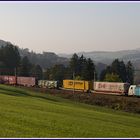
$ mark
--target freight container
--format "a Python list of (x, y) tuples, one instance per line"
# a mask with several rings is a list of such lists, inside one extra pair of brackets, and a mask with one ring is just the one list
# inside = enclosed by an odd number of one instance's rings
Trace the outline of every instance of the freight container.
[(4, 78), (4, 76), (2, 75), (0, 75), (0, 83), (3, 84), (5, 83)]
[(128, 94), (128, 90), (130, 85), (129, 83), (125, 83), (113, 82), (95, 82), (93, 83), (94, 91), (101, 92), (109, 94), (111, 93), (112, 95), (112, 93), (117, 94)]
[(39, 88), (40, 87), (53, 89), (56, 88), (58, 88), (58, 81), (54, 81), (44, 80), (39, 80), (38, 83)]
[(11, 76), (7, 75), (8, 76), (4, 75), (1, 75), (0, 78), (0, 83), (5, 84), (15, 85), (16, 83), (16, 77), (15, 76)]
[(92, 88), (92, 83), (90, 81), (78, 80), (63, 80), (63, 88), (66, 89), (72, 89), (86, 91), (90, 91)]
[(56, 81), (45, 81), (45, 87), (48, 88), (58, 88), (58, 82)]
[(45, 80), (38, 80), (38, 86), (41, 87), (45, 88)]
[(36, 77), (17, 77), (17, 83), (18, 85), (29, 86), (27, 87), (31, 86), (35, 86), (35, 81), (36, 83), (35, 78)]

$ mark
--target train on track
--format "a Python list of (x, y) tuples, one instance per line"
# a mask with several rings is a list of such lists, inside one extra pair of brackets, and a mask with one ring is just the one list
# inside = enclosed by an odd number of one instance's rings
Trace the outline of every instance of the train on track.
[(14, 76), (4, 75), (0, 75), (0, 83), (2, 84), (15, 85), (31, 87), (36, 87), (52, 89), (70, 90), (76, 91), (89, 92), (101, 94), (110, 94), (119, 95), (136, 96), (140, 96), (140, 86), (132, 85), (128, 84), (130, 83), (112, 82), (97, 82), (93, 81), (77, 80), (66, 80), (68, 79), (63, 80), (63, 85), (61, 86), (59, 86), (59, 82), (58, 81), (42, 80), (38, 80), (34, 77), (28, 77)]

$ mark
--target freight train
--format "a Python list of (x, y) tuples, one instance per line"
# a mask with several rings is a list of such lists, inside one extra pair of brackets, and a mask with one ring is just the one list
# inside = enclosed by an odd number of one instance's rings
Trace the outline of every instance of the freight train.
[(42, 88), (56, 89), (67, 90), (71, 90), (87, 92), (91, 92), (101, 94), (108, 94), (121, 95), (136, 96), (140, 96), (140, 86), (132, 85), (128, 84), (130, 83), (111, 82), (96, 82), (92, 81), (78, 80), (63, 80), (63, 84), (60, 88), (58, 81), (40, 80), (36, 80), (36, 78), (34, 77), (29, 77), (11, 76), (1, 75), (0, 78), (0, 83), (5, 84), (15, 85), (26, 86), (30, 87), (30, 86), (34, 87), (35, 86)]

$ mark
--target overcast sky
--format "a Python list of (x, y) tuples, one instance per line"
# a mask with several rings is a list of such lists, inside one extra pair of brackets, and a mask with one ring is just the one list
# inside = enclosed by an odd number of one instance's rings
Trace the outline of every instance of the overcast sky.
[(140, 48), (140, 2), (46, 2), (41, 2), (0, 2), (0, 39), (13, 43), (17, 45), (21, 48), (28, 48), (37, 52), (43, 52), (43, 51), (59, 53), (71, 53), (85, 51), (85, 52), (92, 51), (109, 51), (124, 50), (129, 49)]

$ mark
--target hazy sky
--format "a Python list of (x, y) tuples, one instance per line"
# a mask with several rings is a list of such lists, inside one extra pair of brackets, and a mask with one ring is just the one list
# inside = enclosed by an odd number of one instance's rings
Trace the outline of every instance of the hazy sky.
[(28, 48), (37, 52), (45, 51), (59, 53), (71, 53), (85, 51), (85, 52), (92, 51), (103, 51), (101, 50), (114, 51), (118, 50), (140, 48), (140, 2), (46, 2), (37, 2), (0, 2), (0, 39), (13, 43), (17, 45), (21, 48)]

